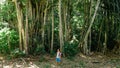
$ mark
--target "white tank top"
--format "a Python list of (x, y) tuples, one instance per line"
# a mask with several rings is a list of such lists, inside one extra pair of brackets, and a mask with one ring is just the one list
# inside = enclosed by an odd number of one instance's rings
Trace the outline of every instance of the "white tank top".
[(60, 52), (57, 52), (57, 54), (56, 58), (60, 58), (61, 54)]

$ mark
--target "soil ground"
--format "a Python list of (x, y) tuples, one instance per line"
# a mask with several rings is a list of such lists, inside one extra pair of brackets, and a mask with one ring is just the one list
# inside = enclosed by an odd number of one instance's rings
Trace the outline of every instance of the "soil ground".
[(4, 58), (4, 60), (0, 60), (0, 68), (120, 68), (120, 54), (119, 56), (117, 55), (110, 54), (106, 55), (103, 55), (99, 53), (95, 53), (89, 56), (86, 56), (82, 54), (79, 54), (77, 55), (73, 58), (67, 59), (69, 58), (63, 57), (62, 60), (61, 64), (57, 65), (55, 59), (55, 57), (51, 57), (50, 55), (38, 56), (32, 56), (25, 58), (26, 57), (22, 58), (18, 58), (9, 60), (5, 60)]

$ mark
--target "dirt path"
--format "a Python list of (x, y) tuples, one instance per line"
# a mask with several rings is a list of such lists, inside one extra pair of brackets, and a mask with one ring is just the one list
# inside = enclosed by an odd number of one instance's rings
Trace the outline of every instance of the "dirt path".
[(81, 54), (79, 55), (78, 55), (72, 59), (71, 60), (66, 58), (62, 58), (62, 63), (58, 66), (57, 66), (55, 61), (55, 57), (45, 56), (44, 55), (44, 59), (42, 56), (42, 60), (43, 59), (45, 60), (40, 61), (40, 57), (32, 58), (21, 58), (10, 60), (6, 60), (0, 61), (0, 68), (120, 68), (120, 56), (114, 56), (110, 57), (112, 56), (106, 56), (102, 55), (98, 54), (100, 55), (96, 55), (86, 56)]

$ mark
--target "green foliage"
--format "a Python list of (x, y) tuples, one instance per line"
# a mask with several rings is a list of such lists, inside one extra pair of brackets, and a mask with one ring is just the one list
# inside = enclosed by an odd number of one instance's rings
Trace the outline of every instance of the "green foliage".
[(56, 52), (54, 51), (53, 50), (51, 54), (50, 52), (50, 56), (53, 57), (56, 55)]
[(63, 47), (63, 50), (64, 54), (68, 57), (73, 57), (74, 56), (79, 52), (78, 47), (78, 43), (76, 42), (71, 42), (73, 43), (68, 42), (67, 41)]
[(6, 53), (4, 54), (9, 53), (8, 38), (7, 37), (9, 34), (9, 29), (8, 28), (4, 28), (0, 30), (0, 53)]
[[(18, 41), (19, 43), (18, 39), (18, 35), (16, 31), (14, 30), (10, 30), (10, 29), (6, 27), (2, 27), (4, 28), (0, 29), (0, 53), (5, 54), (10, 54), (10, 51), (16, 49), (14, 48), (18, 47)], [(17, 44), (17, 45), (16, 46), (16, 44)]]
[[(51, 4), (52, 1), (46, 0), (30, 0), (32, 8), (28, 8), (32, 10), (33, 11), (27, 10), (26, 10), (27, 4), (27, 0), (18, 0), (20, 6), (23, 13), (23, 18), (22, 25), (23, 23), (23, 30), (27, 31), (24, 28), (26, 28), (25, 24), (26, 18), (26, 11), (29, 12), (28, 16), (32, 16), (32, 18), (28, 17), (29, 22), (28, 26), (30, 30), (28, 30), (29, 34), (29, 44), (32, 45), (30, 49), (31, 53), (35, 55), (42, 54), (44, 54), (46, 50), (50, 51), (51, 31), (51, 16), (51, 7), (55, 9), (53, 9), (54, 13), (54, 43), (53, 50), (55, 50), (59, 47), (60, 47), (59, 43), (60, 41), (58, 37), (59, 37), (59, 19), (58, 6), (58, 2), (57, 0), (53, 0), (53, 2), (53, 4)], [(120, 6), (119, 3), (120, 1), (118, 0), (102, 0), (97, 13), (95, 23), (93, 23), (91, 31), (91, 36), (90, 40), (88, 37), (88, 41), (91, 40), (91, 44), (94, 51), (95, 50), (100, 49), (101, 52), (104, 46), (105, 45), (101, 45), (104, 43), (105, 35), (105, 31), (107, 34), (107, 44), (110, 45), (106, 47), (114, 46), (109, 42), (111, 42), (115, 39), (120, 39), (120, 26), (119, 22), (120, 22), (119, 10)], [(90, 6), (90, 2), (91, 0), (69, 0), (63, 0), (62, 3), (62, 10), (61, 14), (63, 17), (62, 16), (63, 33), (67, 35), (68, 35), (66, 39), (71, 40), (72, 35), (74, 35), (76, 36), (78, 41), (83, 41), (84, 35), (85, 35), (90, 23), (92, 16), (94, 13), (95, 8), (96, 4), (96, 0), (93, 0), (93, 2)], [(8, 28), (4, 28), (4, 26), (0, 24), (0, 53), (9, 53), (18, 47), (18, 35), (16, 31)], [(11, 1), (13, 0), (6, 0), (6, 2), (4, 5), (0, 5), (0, 21), (5, 21), (9, 23), (10, 27), (12, 27), (16, 29), (16, 25), (18, 25), (17, 16), (14, 2)], [(66, 42), (64, 46), (63, 45), (63, 50), (66, 56), (71, 56), (69, 57), (76, 55), (78, 51), (78, 46), (77, 48), (78, 42), (73, 42), (71, 43), (67, 41), (68, 42), (64, 41)], [(43, 31), (42, 32), (43, 28), (45, 30), (45, 34), (44, 37), (45, 41), (43, 42), (46, 43), (42, 46), (36, 44), (41, 44), (42, 42), (41, 36)], [(45, 18), (45, 13), (44, 13), (47, 8), (47, 11), (45, 27), (43, 24)], [(67, 27), (68, 31), (66, 33), (64, 32), (65, 27)], [(63, 16), (66, 16), (66, 24), (67, 26), (65, 26), (65, 17)], [(47, 1), (48, 1), (48, 5), (49, 6), (45, 7)], [(34, 41), (34, 38), (40, 38), (35, 40), (37, 41)], [(62, 36), (65, 38), (65, 35)], [(91, 11), (90, 13), (90, 9), (91, 7)], [(89, 21), (89, 17), (90, 15), (90, 19)], [(48, 44), (49, 41), (49, 46)]]
[(34, 52), (34, 56), (35, 55), (45, 54), (45, 51), (43, 46), (41, 44), (39, 47), (38, 45)]
[(16, 49), (12, 51), (11, 50), (11, 55), (10, 55), (13, 59), (13, 57), (16, 58), (25, 56), (25, 52), (24, 51), (20, 51), (20, 49), (16, 48), (18, 49)]
[(15, 30), (11, 30), (10, 33), (9, 38), (10, 42), (11, 50), (13, 50), (19, 47), (18, 45), (19, 43), (19, 38), (18, 34)]
[[(6, 3), (2, 5), (1, 4), (1, 9), (2, 9), (0, 13), (0, 20), (2, 17), (3, 20), (8, 22), (11, 21), (15, 20), (16, 18), (16, 13), (14, 3), (10, 1), (7, 2), (9, 3)], [(11, 24), (13, 24), (12, 22)]]
[(13, 50), (12, 50), (9, 55), (6, 56), (6, 59), (9, 60), (16, 58), (25, 57), (26, 56), (25, 51), (20, 51), (20, 49), (18, 48)]

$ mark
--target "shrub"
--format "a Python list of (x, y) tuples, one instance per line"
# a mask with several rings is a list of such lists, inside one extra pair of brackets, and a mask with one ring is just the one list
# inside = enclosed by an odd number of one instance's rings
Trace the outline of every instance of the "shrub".
[(10, 51), (16, 49), (17, 46), (18, 48), (18, 45), (15, 45), (18, 44), (19, 41), (18, 40), (19, 38), (17, 32), (14, 30), (10, 30), (9, 28), (5, 27), (1, 29), (0, 30), (0, 53), (5, 54), (10, 54)]
[(63, 50), (64, 54), (68, 57), (72, 57), (76, 55), (79, 51), (78, 50), (78, 43), (77, 42), (69, 43), (71, 42), (66, 42), (64, 46), (63, 45)]
[(43, 46), (41, 45), (37, 46), (37, 47), (34, 52), (34, 56), (35, 55), (45, 54), (45, 51)]
[(11, 55), (9, 55), (13, 58), (16, 58), (25, 56), (25, 52), (24, 51), (20, 51), (20, 49), (16, 48), (18, 49), (16, 49), (12, 51), (11, 50)]
[(3, 54), (9, 53), (8, 38), (7, 35), (10, 33), (8, 28), (4, 28), (0, 30), (0, 53), (5, 53)]

